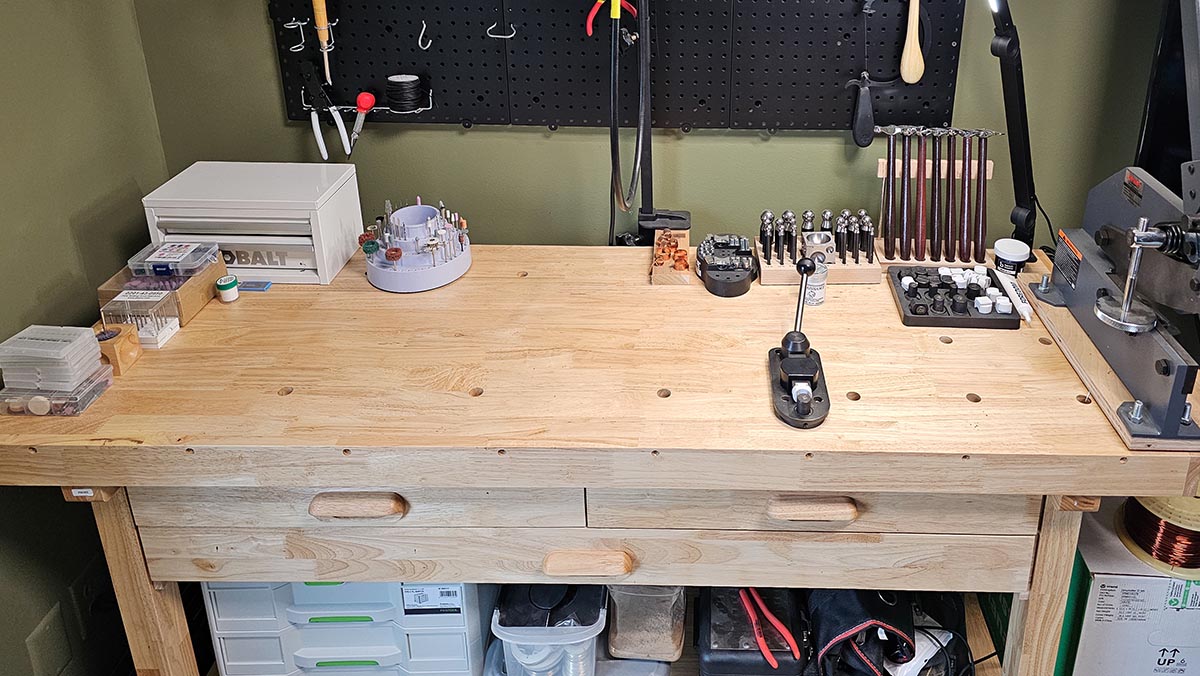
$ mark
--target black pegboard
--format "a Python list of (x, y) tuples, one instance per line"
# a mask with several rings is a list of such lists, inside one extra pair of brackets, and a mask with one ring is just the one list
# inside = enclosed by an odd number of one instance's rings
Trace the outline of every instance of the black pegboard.
[[(370, 121), (453, 123), (508, 124), (510, 120), (505, 41), (486, 37), (488, 27), (503, 20), (501, 0), (410, 1), (390, 3), (355, 0), (327, 0), (330, 19), (337, 22), (333, 29), (334, 49), (330, 54), (334, 78), (329, 94), (336, 105), (352, 106), (359, 91), (372, 90), (382, 107), (386, 77), (398, 73), (410, 73), (428, 77), (434, 84), (434, 107), (430, 111), (413, 115), (373, 113)], [(313, 25), (311, 0), (270, 0), (268, 5), (275, 31), (288, 118), (307, 121), (309, 114), (303, 105), (299, 65), (302, 60), (321, 61)], [(304, 27), (306, 48), (296, 53), (288, 49), (299, 42), (297, 29), (284, 27), (295, 18), (310, 20)], [(418, 43), (424, 21), (428, 50), (420, 50)]]
[[(332, 97), (339, 105), (352, 105), (357, 92), (367, 88), (380, 95), (387, 75), (403, 72), (426, 76), (434, 89), (434, 110), (414, 115), (372, 113), (371, 121), (579, 126), (604, 126), (608, 123), (610, 30), (606, 6), (597, 17), (595, 34), (589, 38), (583, 31), (591, 0), (485, 0), (372, 3), (355, 0), (328, 0), (330, 17), (336, 20)], [(855, 92), (845, 85), (865, 67), (878, 82), (897, 78), (908, 0), (874, 0), (874, 14), (862, 14), (863, 0), (653, 0), (653, 126), (670, 128), (849, 129)], [(897, 84), (873, 89), (877, 122), (938, 126), (951, 123), (964, 0), (926, 0), (922, 3), (926, 74), (918, 85)], [(307, 120), (298, 74), (301, 60), (320, 60), (311, 21), (304, 28), (306, 49), (292, 53), (299, 34), (284, 24), (311, 16), (311, 0), (269, 0), (289, 119)], [(621, 122), (628, 127), (636, 121), (636, 48), (623, 52)], [(427, 51), (417, 47), (423, 21), (432, 44)], [(636, 21), (626, 17), (624, 26), (636, 32)], [(487, 36), (489, 28), (494, 35), (516, 34), (508, 40)]]
[[(862, 14), (862, 0), (733, 0), (732, 128), (743, 128), (844, 130), (850, 127), (856, 90), (845, 85), (866, 70), (874, 81), (884, 82), (897, 79), (909, 2), (905, 0), (875, 0), (873, 15)], [(964, 0), (925, 0), (922, 27), (926, 73), (917, 85), (896, 84), (872, 88), (877, 124), (911, 124), (936, 127), (951, 123)]]

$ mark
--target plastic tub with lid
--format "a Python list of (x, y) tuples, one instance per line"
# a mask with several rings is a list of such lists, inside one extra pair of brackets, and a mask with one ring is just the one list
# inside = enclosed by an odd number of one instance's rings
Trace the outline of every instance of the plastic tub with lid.
[(611, 597), (612, 614), (608, 640), (610, 653), (616, 658), (666, 661), (671, 662), (678, 660), (683, 651), (686, 604), (684, 588), (679, 586), (611, 585), (607, 588)]

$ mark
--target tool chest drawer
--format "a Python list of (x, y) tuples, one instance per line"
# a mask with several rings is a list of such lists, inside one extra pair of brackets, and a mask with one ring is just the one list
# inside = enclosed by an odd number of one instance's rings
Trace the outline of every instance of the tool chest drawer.
[(141, 527), (139, 531), (151, 577), (156, 580), (252, 581), (266, 577), (281, 581), (418, 581), (500, 583), (599, 583), (743, 586), (831, 587), (1015, 592), (1027, 590), (1035, 543), (1035, 536), (880, 533), (821, 533), (691, 530), (615, 530), (587, 528), (401, 528), (365, 526), (338, 530), (318, 528), (215, 528)]
[(1028, 535), (1036, 534), (1042, 501), (1040, 496), (925, 494), (884, 493), (843, 495), (792, 493), (772, 491), (719, 491), (587, 489), (588, 526), (599, 528), (707, 529), (734, 530)]
[(128, 491), (135, 520), (139, 527), (270, 528), (340, 528), (350, 526), (430, 527), (561, 527), (585, 525), (584, 490), (572, 488), (567, 489), (386, 488), (343, 490), (324, 488), (224, 488), (206, 487), (186, 488), (130, 487)]

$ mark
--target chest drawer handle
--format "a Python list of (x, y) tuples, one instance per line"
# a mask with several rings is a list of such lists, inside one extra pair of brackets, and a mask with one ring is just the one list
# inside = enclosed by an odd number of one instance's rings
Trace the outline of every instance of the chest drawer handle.
[(389, 492), (326, 492), (315, 495), (308, 508), (309, 515), (321, 520), (358, 519), (371, 519), (392, 517), (401, 518), (407, 514), (410, 505), (399, 493)]
[(573, 551), (555, 551), (547, 554), (542, 565), (544, 575), (559, 577), (600, 577), (629, 575), (634, 569), (632, 557), (624, 551), (604, 550), (575, 550)]
[(852, 522), (858, 520), (859, 512), (856, 502), (851, 497), (825, 496), (777, 495), (771, 498), (767, 506), (767, 515), (771, 520), (790, 522)]

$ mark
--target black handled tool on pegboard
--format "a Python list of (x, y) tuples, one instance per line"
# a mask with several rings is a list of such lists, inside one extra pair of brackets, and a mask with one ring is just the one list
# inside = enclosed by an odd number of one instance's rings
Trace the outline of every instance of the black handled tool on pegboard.
[(785, 335), (780, 346), (769, 351), (769, 365), (774, 411), (777, 417), (790, 426), (802, 429), (817, 427), (825, 421), (830, 409), (829, 393), (825, 382), (821, 358), (801, 329), (810, 275), (817, 270), (813, 259), (803, 258), (796, 265), (801, 278), (794, 329)]

